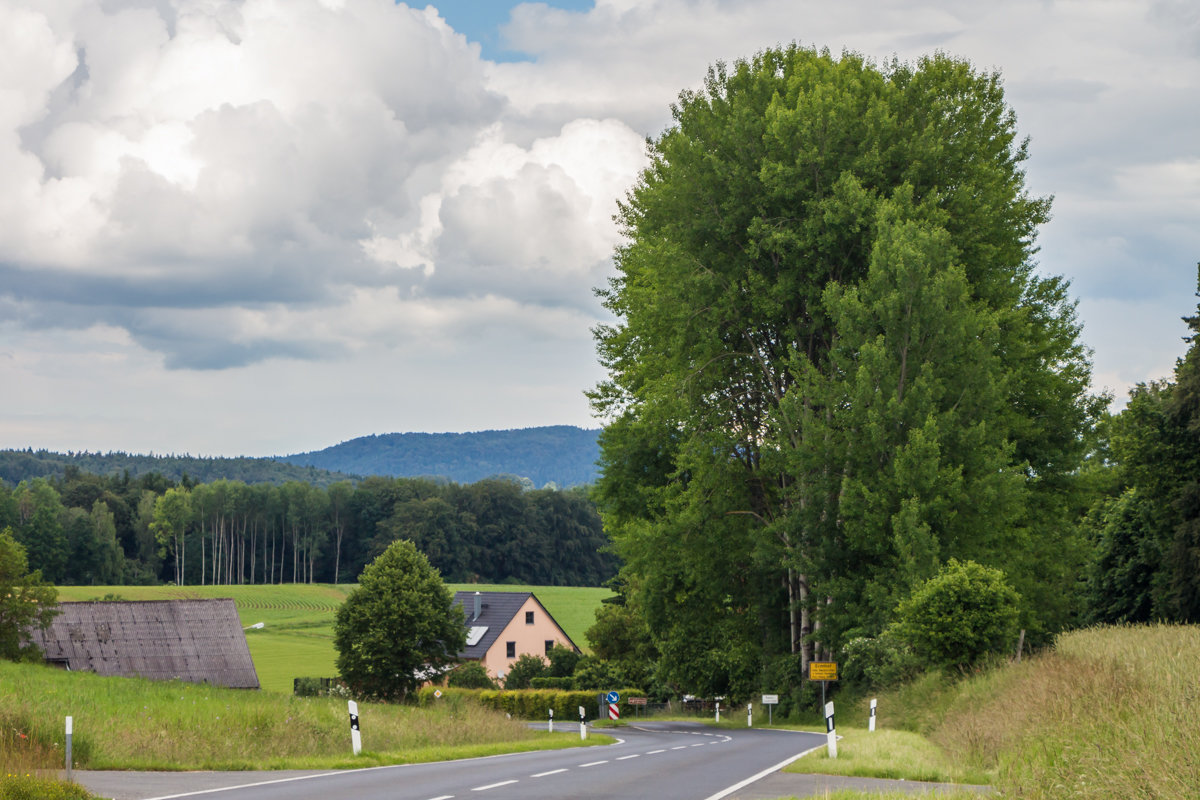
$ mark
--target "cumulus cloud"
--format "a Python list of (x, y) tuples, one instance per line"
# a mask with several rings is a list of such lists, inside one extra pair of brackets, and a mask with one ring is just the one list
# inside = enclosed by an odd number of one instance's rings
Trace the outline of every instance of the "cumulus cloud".
[(507, 142), (500, 120), (508, 101), (488, 85), (478, 49), (448, 27), (433, 8), (416, 9), (382, 0), (244, 0), (91, 3), (84, 0), (10, 4), (0, 11), (0, 45), (7, 54), (0, 75), (0, 165), (9, 181), (0, 209), (0, 275), (15, 316), (34, 326), (87, 327), (99, 323), (121, 327), (173, 367), (222, 368), (279, 356), (307, 359), (335, 356), (351, 344), (310, 325), (298, 339), (285, 318), (309, 319), (316, 308), (336, 315), (356, 287), (398, 286), (415, 296), (463, 297), (492, 294), (516, 300), (532, 281), (505, 281), (505, 269), (541, 274), (542, 303), (576, 305), (612, 247), (611, 203), (636, 171), (640, 142), (619, 122), (575, 121), (526, 148)]

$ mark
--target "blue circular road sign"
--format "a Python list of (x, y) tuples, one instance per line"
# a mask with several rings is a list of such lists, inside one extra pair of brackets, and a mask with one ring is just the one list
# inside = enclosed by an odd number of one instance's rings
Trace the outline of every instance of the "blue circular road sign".
[(619, 693), (615, 691), (609, 691), (606, 696), (606, 702), (611, 703), (618, 703), (620, 698)]

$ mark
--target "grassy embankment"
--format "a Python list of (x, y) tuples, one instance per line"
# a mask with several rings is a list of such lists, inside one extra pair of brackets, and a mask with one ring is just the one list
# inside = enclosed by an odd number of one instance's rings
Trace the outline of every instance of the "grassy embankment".
[[(329, 677), (337, 675), (332, 631), (335, 613), (354, 585), (284, 585), (246, 586), (176, 586), (58, 587), (60, 601), (96, 600), (112, 594), (126, 600), (154, 600), (184, 598), (234, 598), (243, 626), (265, 623), (264, 629), (246, 631), (247, 641), (263, 690), (291, 694), (293, 677)], [(586, 647), (585, 631), (594, 621), (594, 613), (603, 598), (613, 593), (605, 588), (460, 585), (450, 585), (451, 591), (533, 591), (572, 639), (582, 647)]]
[[(0, 774), (62, 768), (64, 760), (64, 717), (74, 718), (73, 754), (76, 767), (83, 769), (329, 769), (419, 762), (582, 745), (577, 735), (532, 730), (525, 724), (467, 702), (450, 702), (431, 708), (359, 703), (364, 753), (356, 758), (351, 753), (346, 701), (336, 699), (287, 697), (271, 693), (221, 689), (204, 685), (101, 677), (85, 673), (68, 673), (45, 666), (0, 662)], [(607, 741), (598, 736), (589, 738), (587, 745)]]
[[(787, 771), (971, 783), (988, 782), (995, 786), (999, 796), (1030, 800), (1125, 800), (1129, 798), (1200, 798), (1200, 719), (1196, 703), (1200, 685), (1200, 628), (1193, 626), (1139, 626), (1091, 629), (1062, 635), (1054, 650), (1021, 663), (1002, 666), (957, 682), (932, 674), (899, 691), (879, 695), (878, 733), (840, 726), (839, 759), (830, 761), (822, 750), (795, 763)], [(840, 793), (829, 796), (843, 800), (882, 796)], [(841, 719), (866, 717), (861, 703)], [(974, 797), (967, 791), (953, 797)]]

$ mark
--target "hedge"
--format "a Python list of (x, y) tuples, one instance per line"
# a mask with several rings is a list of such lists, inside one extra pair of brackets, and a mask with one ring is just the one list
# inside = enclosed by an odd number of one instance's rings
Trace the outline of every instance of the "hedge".
[[(587, 721), (596, 720), (604, 693), (595, 691), (570, 691), (549, 689), (499, 690), (481, 690), (426, 686), (419, 690), (416, 703), (421, 706), (430, 706), (440, 703), (454, 704), (468, 698), (484, 706), (509, 714), (516, 718), (535, 720), (545, 720), (548, 716), (548, 710), (553, 709), (555, 719), (571, 721), (578, 720), (578, 707), (583, 706)], [(621, 699), (619, 707), (621, 717), (632, 716), (633, 712), (626, 702), (630, 697), (646, 696), (644, 692), (635, 688), (617, 689)], [(441, 697), (435, 696), (435, 691), (441, 691)]]

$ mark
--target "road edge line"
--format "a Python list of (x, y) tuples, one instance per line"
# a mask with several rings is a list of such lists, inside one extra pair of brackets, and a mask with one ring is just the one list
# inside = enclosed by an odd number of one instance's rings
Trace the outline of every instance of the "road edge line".
[(777, 771), (810, 753), (825, 747), (824, 743), (799, 753), (773, 766), (769, 767), (758, 773), (704, 799), (706, 800), (719, 800)]

